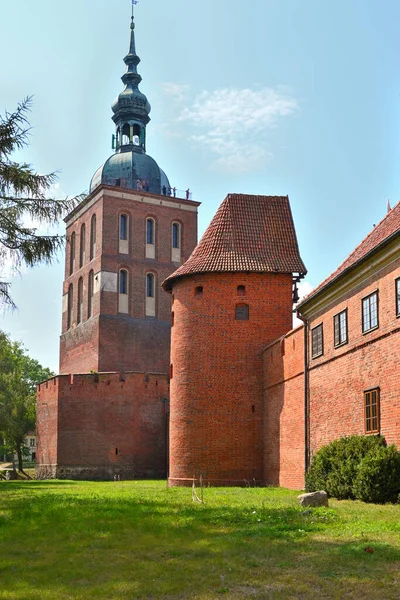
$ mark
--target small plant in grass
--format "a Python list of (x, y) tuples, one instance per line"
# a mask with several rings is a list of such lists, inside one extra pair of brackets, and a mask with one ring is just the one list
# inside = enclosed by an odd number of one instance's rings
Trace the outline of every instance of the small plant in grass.
[(392, 445), (386, 448), (381, 447), (366, 455), (362, 460), (359, 466), (357, 475), (354, 482), (354, 493), (356, 498), (368, 502), (377, 503), (396, 502), (400, 493), (400, 454), (397, 450), (396, 446)]
[(358, 475), (361, 463), (365, 457), (378, 455), (381, 450), (386, 448), (386, 440), (380, 436), (349, 436), (334, 441), (320, 449), (316, 454), (306, 475), (306, 490), (310, 492), (323, 489), (331, 496), (340, 499), (354, 499), (358, 498), (354, 485)]

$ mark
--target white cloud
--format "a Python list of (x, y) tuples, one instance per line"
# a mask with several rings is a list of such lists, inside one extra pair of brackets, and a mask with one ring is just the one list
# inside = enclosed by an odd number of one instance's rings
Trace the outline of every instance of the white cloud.
[(187, 99), (189, 94), (190, 86), (186, 84), (182, 84), (171, 82), (165, 82), (160, 85), (165, 95), (172, 97), (176, 102), (180, 103), (184, 103)]
[(189, 103), (189, 87), (178, 84), (164, 84), (164, 92), (181, 105), (186, 101), (176, 122), (185, 127), (187, 137), (196, 145), (206, 150), (214, 157), (213, 165), (220, 169), (229, 171), (242, 172), (257, 169), (272, 155), (271, 150), (267, 149), (268, 143), (266, 132), (277, 125), (279, 119), (290, 116), (298, 110), (298, 104), (288, 91), (282, 88), (241, 89), (235, 88), (225, 88), (201, 92)]

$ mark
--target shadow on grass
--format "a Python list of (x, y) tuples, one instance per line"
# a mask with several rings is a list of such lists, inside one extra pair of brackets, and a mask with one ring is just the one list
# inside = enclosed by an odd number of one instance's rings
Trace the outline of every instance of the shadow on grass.
[[(227, 493), (224, 505), (217, 505), (211, 489), (209, 503), (202, 505), (191, 502), (190, 490), (176, 492), (161, 488), (122, 486), (85, 487), (79, 482), (37, 482), (41, 492), (36, 495), (32, 483), (13, 482), (11, 488), (22, 493), (7, 499), (7, 515), (0, 519), (0, 537), (6, 551), (0, 565), (3, 590), (10, 590), (9, 598), (77, 599), (156, 598), (215, 598), (222, 594), (227, 598), (269, 597), (278, 598), (310, 598), (319, 592), (327, 598), (346, 597), (398, 598), (395, 585), (396, 561), (400, 560), (399, 549), (386, 544), (361, 539), (343, 542), (311, 539), (314, 534), (321, 536), (341, 523), (337, 510), (315, 509), (307, 511), (295, 505), (273, 506), (250, 493), (242, 506), (231, 506)], [(78, 486), (62, 494), (63, 486)], [(380, 589), (375, 589), (376, 577), (380, 582)], [(374, 552), (364, 552), (368, 544)], [(22, 494), (31, 488), (33, 493)]]

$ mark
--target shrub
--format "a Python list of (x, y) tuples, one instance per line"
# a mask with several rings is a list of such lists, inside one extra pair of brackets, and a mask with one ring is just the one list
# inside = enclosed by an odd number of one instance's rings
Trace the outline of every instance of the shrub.
[(392, 445), (386, 448), (382, 447), (378, 448), (373, 452), (368, 453), (361, 461), (354, 483), (354, 493), (357, 499), (363, 500), (365, 502), (381, 503), (390, 502), (396, 502), (400, 493), (400, 454), (397, 450), (396, 446)]
[(340, 499), (355, 499), (354, 484), (361, 461), (368, 454), (386, 446), (385, 438), (378, 436), (357, 436), (355, 435), (342, 438), (334, 441), (320, 449), (313, 458), (312, 463), (306, 475), (306, 491), (315, 491), (323, 489), (331, 496)]

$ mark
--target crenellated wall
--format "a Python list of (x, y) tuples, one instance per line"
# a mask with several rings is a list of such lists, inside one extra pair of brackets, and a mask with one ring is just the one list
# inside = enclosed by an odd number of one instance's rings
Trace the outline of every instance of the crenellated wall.
[(167, 473), (167, 461), (169, 404), (168, 400), (169, 390), (168, 379), (164, 374), (144, 373), (103, 373), (83, 375), (65, 375), (56, 377), (38, 386), (37, 421), (37, 465), (36, 474), (37, 478), (111, 479), (116, 475), (127, 478), (165, 477)]

